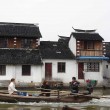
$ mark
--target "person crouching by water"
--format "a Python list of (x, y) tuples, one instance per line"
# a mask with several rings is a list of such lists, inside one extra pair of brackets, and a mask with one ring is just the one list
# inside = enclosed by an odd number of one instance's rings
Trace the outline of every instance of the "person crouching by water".
[[(42, 88), (41, 90), (42, 94), (41, 92), (40, 96), (50, 96), (50, 90), (51, 92), (50, 87), (50, 86), (48, 81), (44, 81), (41, 87)], [(47, 93), (46, 94), (46, 92), (47, 92)]]
[(95, 80), (88, 80), (90, 79), (86, 80), (87, 85), (86, 88), (87, 92), (88, 90), (88, 94), (94, 93), (93, 92), (93, 90), (96, 85), (97, 85), (97, 81)]
[(12, 78), (10, 83), (8, 87), (8, 91), (10, 95), (15, 94), (13, 93), (18, 91), (17, 90), (15, 87), (15, 80), (16, 79)]
[(78, 93), (79, 91), (79, 87), (80, 81), (79, 83), (76, 79), (76, 77), (72, 77), (72, 81), (70, 83), (70, 88), (72, 93)]

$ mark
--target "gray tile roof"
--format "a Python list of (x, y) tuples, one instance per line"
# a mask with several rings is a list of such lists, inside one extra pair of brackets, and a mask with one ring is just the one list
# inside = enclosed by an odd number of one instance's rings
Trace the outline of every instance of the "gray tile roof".
[(68, 47), (69, 46), (62, 42), (47, 41), (41, 41), (40, 46), (41, 55), (43, 59), (74, 59), (75, 57)]
[(10, 23), (0, 22), (0, 37), (27, 37), (31, 38), (29, 37), (33, 38), (31, 37), (37, 38), (41, 38), (42, 37), (40, 32), (39, 27), (33, 24), (29, 24), (17, 23)]
[(78, 40), (97, 40), (101, 41), (104, 40), (98, 33), (90, 32), (72, 32), (71, 35), (72, 35)]
[(65, 43), (63, 44), (68, 45), (68, 43), (70, 39), (70, 37), (60, 36), (59, 35), (59, 39), (58, 42)]
[(95, 30), (86, 30), (80, 29), (76, 29), (72, 27), (76, 32), (95, 32), (97, 30), (93, 29)]
[(28, 64), (33, 65), (31, 64), (36, 65), (42, 64), (41, 57), (39, 51), (40, 50), (31, 50), (27, 49), (29, 50), (24, 49), (26, 50), (22, 49), (0, 49), (0, 64)]

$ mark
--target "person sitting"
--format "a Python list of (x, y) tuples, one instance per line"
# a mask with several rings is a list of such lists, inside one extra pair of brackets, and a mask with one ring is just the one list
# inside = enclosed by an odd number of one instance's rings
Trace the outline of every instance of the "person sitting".
[(13, 93), (17, 92), (17, 89), (15, 89), (15, 80), (16, 79), (12, 78), (10, 83), (8, 87), (8, 91), (10, 95), (15, 94)]
[[(50, 86), (48, 82), (49, 81), (44, 81), (41, 87), (42, 89), (41, 90), (42, 94), (39, 96), (45, 95), (46, 96), (50, 96), (50, 90), (51, 92), (50, 87)], [(47, 92), (47, 93), (46, 94), (46, 92)]]
[(91, 80), (86, 80), (87, 85), (86, 88), (87, 92), (88, 90), (88, 94), (90, 94), (94, 91), (93, 90), (94, 85), (93, 85)]
[(79, 84), (80, 84), (76, 79), (76, 77), (72, 77), (72, 82), (70, 82), (70, 88), (72, 93), (78, 93), (79, 91)]

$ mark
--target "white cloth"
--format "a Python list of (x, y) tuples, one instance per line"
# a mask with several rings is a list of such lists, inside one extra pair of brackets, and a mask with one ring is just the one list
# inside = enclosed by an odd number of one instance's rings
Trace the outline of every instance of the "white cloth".
[(8, 87), (8, 91), (10, 95), (11, 94), (15, 91), (17, 91), (17, 89), (15, 89), (15, 84), (12, 82), (11, 82)]

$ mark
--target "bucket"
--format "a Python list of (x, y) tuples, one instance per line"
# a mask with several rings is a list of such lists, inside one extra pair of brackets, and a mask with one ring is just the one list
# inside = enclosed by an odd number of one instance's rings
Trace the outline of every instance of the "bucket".
[(17, 92), (17, 94), (23, 96), (27, 96), (27, 92)]

